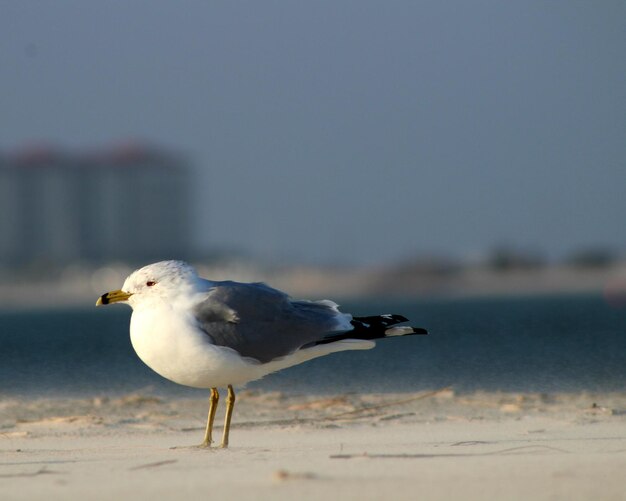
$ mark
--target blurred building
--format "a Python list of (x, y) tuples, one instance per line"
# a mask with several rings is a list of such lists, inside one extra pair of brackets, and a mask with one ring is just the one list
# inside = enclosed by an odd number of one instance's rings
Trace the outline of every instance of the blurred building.
[(36, 263), (65, 264), (76, 261), (91, 261), (104, 262), (118, 260), (136, 262), (188, 256), (191, 251), (189, 219), (190, 215), (189, 171), (186, 160), (179, 155), (159, 149), (132, 144), (101, 151), (69, 152), (47, 147), (28, 148), (16, 153), (0, 156), (0, 264), (7, 266)]

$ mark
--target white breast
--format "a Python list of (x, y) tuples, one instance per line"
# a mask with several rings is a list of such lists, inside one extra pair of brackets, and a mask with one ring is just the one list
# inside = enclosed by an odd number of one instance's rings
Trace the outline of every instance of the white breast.
[(237, 385), (261, 377), (267, 373), (257, 362), (242, 358), (235, 351), (211, 344), (210, 338), (193, 324), (193, 319), (184, 315), (174, 315), (171, 310), (162, 311), (157, 314), (151, 310), (135, 310), (131, 318), (130, 335), (132, 345), (141, 360), (158, 374), (179, 384), (200, 388), (223, 387), (229, 384)]

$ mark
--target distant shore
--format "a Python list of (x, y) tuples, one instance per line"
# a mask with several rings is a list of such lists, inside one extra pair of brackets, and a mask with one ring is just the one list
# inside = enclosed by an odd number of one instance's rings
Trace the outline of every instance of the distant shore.
[[(331, 298), (336, 300), (381, 298), (404, 299), (431, 299), (485, 296), (581, 293), (602, 293), (610, 301), (623, 306), (626, 302), (626, 262), (617, 262), (607, 266), (595, 267), (577, 267), (562, 265), (497, 269), (485, 266), (445, 266), (429, 263), (371, 267), (264, 266), (236, 262), (223, 265), (195, 264), (201, 276), (215, 280), (263, 281), (298, 298), (318, 299)], [(72, 266), (53, 272), (32, 272), (22, 275), (0, 273), (0, 309), (18, 309), (91, 306), (101, 293), (121, 287), (125, 278), (132, 270), (130, 266), (118, 264), (98, 267)]]

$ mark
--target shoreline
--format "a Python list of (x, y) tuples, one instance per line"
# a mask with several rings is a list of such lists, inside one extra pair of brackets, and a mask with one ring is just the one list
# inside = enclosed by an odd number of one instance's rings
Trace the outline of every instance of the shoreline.
[[(215, 280), (232, 280), (244, 282), (264, 282), (289, 294), (294, 298), (350, 300), (374, 300), (381, 297), (393, 300), (407, 299), (414, 300), (432, 299), (437, 300), (473, 298), (576, 294), (601, 294), (617, 306), (626, 306), (626, 262), (618, 262), (609, 266), (584, 268), (565, 265), (552, 265), (534, 268), (516, 268), (500, 270), (482, 266), (439, 268), (433, 265), (412, 266), (336, 267), (290, 266), (273, 267), (238, 263), (222, 266), (212, 266), (194, 262), (200, 275)], [(119, 288), (132, 269), (126, 265), (95, 266), (73, 265), (66, 268), (32, 271), (27, 274), (0, 273), (0, 301), (5, 310), (47, 308), (51, 309), (94, 305), (97, 298), (105, 291)]]

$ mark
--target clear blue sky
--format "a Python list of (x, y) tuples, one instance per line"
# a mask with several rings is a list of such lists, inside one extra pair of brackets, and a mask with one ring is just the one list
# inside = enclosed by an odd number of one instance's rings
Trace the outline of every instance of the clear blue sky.
[(560, 257), (578, 248), (598, 244), (626, 251), (626, 3), (622, 1), (338, 1), (63, 1), (12, 0), (0, 2), (0, 148), (6, 150), (37, 140), (69, 147), (102, 146), (130, 136), (188, 151), (197, 170), (194, 222), (200, 246), (242, 249), (266, 258), (316, 262), (373, 263), (405, 258), (418, 253), (466, 257), (503, 243)]

